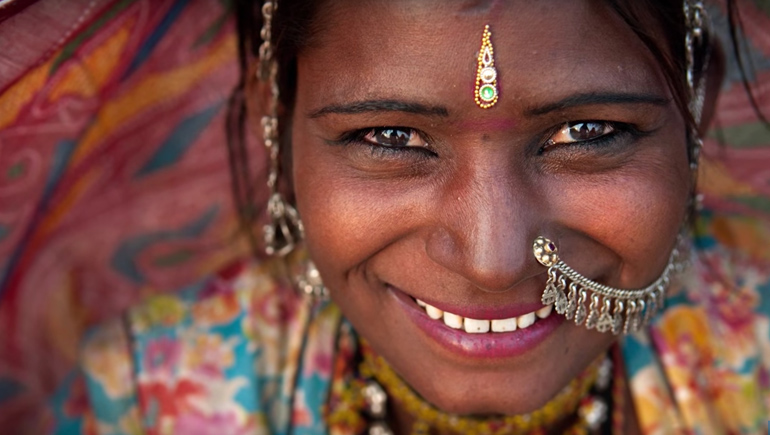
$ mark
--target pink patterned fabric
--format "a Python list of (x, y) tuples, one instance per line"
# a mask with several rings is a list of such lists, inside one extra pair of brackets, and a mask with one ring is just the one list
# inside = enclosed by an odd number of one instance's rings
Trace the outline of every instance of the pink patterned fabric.
[(213, 0), (47, 0), (34, 3), (0, 25), (0, 275), (0, 428), (31, 419), (75, 362), (79, 342), (83, 329), (113, 316), (149, 294), (176, 289), (209, 274), (247, 251), (237, 238), (231, 198), (224, 129), (227, 98), (237, 79), (236, 38), (227, 3)]

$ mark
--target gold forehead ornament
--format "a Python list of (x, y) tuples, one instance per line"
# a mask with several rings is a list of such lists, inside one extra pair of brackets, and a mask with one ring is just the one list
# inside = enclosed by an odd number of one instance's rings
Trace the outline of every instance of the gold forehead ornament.
[(494, 50), (491, 41), (491, 33), (489, 29), (489, 25), (486, 25), (483, 33), (481, 47), (478, 55), (477, 66), (477, 70), (474, 95), (476, 104), (483, 109), (488, 109), (495, 105), (498, 100), (499, 93), (497, 85), (497, 71), (494, 66)]

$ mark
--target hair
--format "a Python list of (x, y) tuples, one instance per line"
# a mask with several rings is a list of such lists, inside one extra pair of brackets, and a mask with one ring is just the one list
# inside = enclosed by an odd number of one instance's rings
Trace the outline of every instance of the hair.
[[(255, 223), (264, 213), (264, 205), (257, 205), (255, 185), (260, 185), (251, 167), (246, 138), (246, 117), (245, 91), (252, 65), (258, 57), (258, 49), (262, 41), (260, 34), (262, 24), (261, 1), (233, 0), (238, 36), (240, 78), (230, 98), (227, 127), (227, 143), (232, 179), (232, 190), (242, 230), (246, 235), (255, 254), (261, 256), (261, 250), (253, 231)], [(695, 122), (688, 108), (689, 90), (686, 80), (686, 65), (685, 40), (686, 28), (682, 0), (604, 0), (633, 31), (658, 61), (675, 102), (688, 127), (688, 134), (696, 128)], [(323, 0), (278, 0), (279, 6), (273, 17), (272, 43), (279, 72), (280, 105), (279, 124), (284, 156), (290, 148), (289, 128), (294, 105), (297, 76), (297, 58), (312, 42), (313, 35), (321, 29), (318, 14)], [(732, 43), (737, 55), (741, 56), (737, 40), (741, 34), (740, 17), (734, 0), (726, 0)], [(696, 77), (703, 73), (711, 38), (705, 34), (704, 43), (696, 48), (694, 65)], [(767, 123), (756, 103), (741, 58), (738, 57), (745, 87), (752, 105), (759, 117)], [(691, 159), (691, 140), (687, 137), (688, 153)]]

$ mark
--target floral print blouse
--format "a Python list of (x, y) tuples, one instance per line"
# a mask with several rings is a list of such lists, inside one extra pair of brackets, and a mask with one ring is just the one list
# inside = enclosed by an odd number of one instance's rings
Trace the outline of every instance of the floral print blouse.
[[(57, 418), (53, 434), (150, 435), (173, 434), (351, 434), (344, 425), (327, 427), (322, 412), (329, 395), (335, 356), (335, 343), (345, 321), (332, 303), (299, 298), (290, 287), (277, 284), (271, 264), (241, 264), (236, 265), (212, 278), (174, 295), (158, 295), (112, 322), (89, 333), (82, 348), (81, 371), (67, 383), (51, 402)], [(621, 339), (621, 348), (636, 412), (643, 434), (766, 434), (770, 401), (770, 268), (750, 257), (732, 254), (709, 237), (700, 237), (698, 259), (668, 299), (667, 307), (645, 331)]]

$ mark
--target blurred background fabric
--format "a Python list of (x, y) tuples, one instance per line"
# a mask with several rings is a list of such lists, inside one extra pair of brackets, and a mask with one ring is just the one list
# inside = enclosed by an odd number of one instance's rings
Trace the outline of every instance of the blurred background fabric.
[(25, 424), (40, 423), (39, 411), (76, 362), (78, 342), (83, 329), (112, 316), (149, 294), (178, 288), (209, 274), (248, 252), (237, 240), (225, 143), (226, 102), (237, 80), (236, 36), (228, 2), (213, 0), (28, 0), (8, 15), (0, 9), (0, 291), (0, 434), (22, 433)]
[[(177, 290), (208, 275), (249, 251), (238, 235), (232, 201), (224, 132), (227, 99), (238, 78), (235, 31), (228, 0), (0, 0), (0, 428), (2, 433), (44, 433), (50, 397), (68, 378), (77, 361), (78, 340), (85, 329), (115, 315), (150, 294)], [(749, 100), (732, 48), (725, 46), (729, 66), (713, 129), (708, 136), (700, 186), (707, 204), (700, 223), (720, 243), (735, 247), (757, 261), (770, 261), (770, 130), (758, 118)], [(740, 48), (755, 100), (764, 114), (770, 114), (770, 0), (739, 0), (745, 37)], [(721, 40), (729, 41), (724, 4), (710, 7)], [(264, 162), (258, 158), (252, 165), (258, 169)]]
[[(764, 264), (770, 259), (770, 129), (770, 54), (770, 0), (736, 0), (736, 21), (740, 27), (735, 38), (738, 51), (732, 46), (727, 11), (723, 0), (707, 2), (714, 29), (726, 55), (726, 74), (710, 131), (704, 139), (704, 156), (698, 182), (698, 190), (704, 194), (704, 209), (701, 214), (700, 224), (705, 233), (712, 233), (719, 243), (733, 248)], [(738, 54), (741, 58), (744, 73), (739, 67)], [(753, 104), (749, 97), (748, 88), (753, 96)]]

